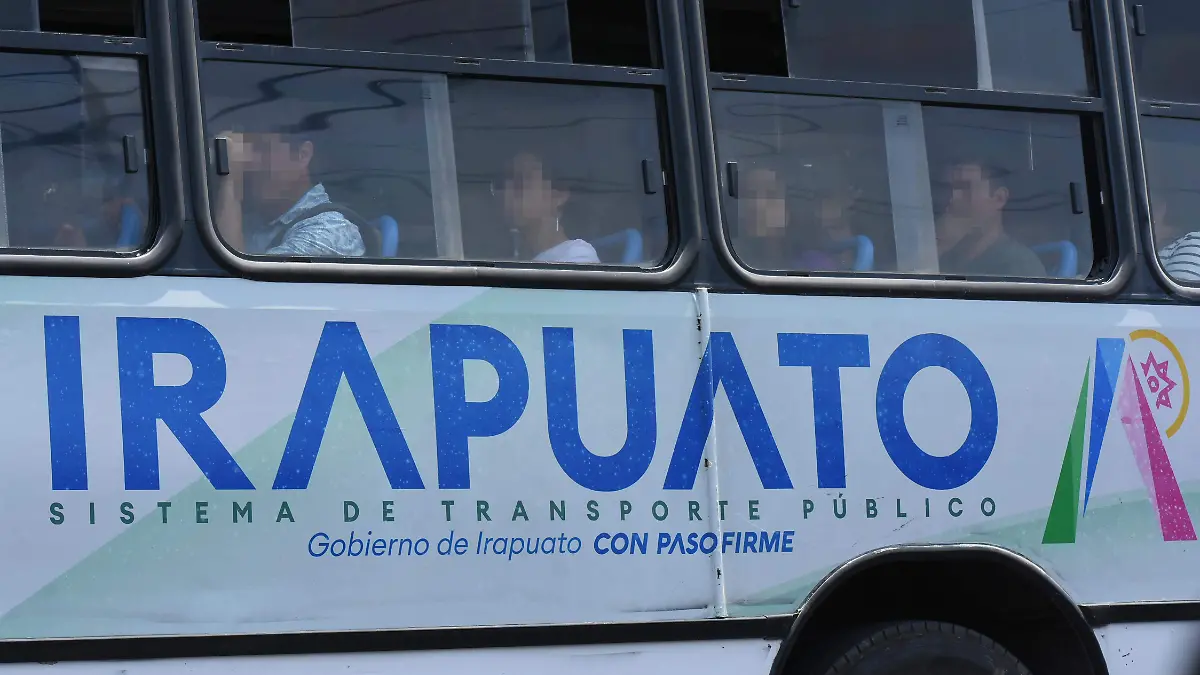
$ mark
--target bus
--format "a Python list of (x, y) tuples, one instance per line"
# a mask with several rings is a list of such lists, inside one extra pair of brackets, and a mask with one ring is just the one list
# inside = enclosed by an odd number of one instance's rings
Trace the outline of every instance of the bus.
[(664, 673), (776, 675), (1164, 675), (1188, 672), (1200, 632), (1200, 428), (1189, 379), (1200, 366), (1200, 4), (1171, 0), (0, 0), (0, 605), (0, 673)]

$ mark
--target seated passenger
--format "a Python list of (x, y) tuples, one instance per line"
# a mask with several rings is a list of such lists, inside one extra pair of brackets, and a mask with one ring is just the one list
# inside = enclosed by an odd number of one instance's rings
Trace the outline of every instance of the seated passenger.
[[(792, 222), (792, 212), (786, 194), (786, 184), (774, 168), (757, 167), (747, 172), (742, 182), (739, 199), (739, 235), (734, 248), (738, 255), (753, 267), (776, 270), (841, 271), (851, 269), (855, 251), (839, 244), (853, 237), (847, 214), (855, 196), (847, 192), (827, 192), (820, 197), (804, 234), (798, 235)], [(797, 245), (799, 239), (803, 239), (803, 248)]]
[(227, 243), (238, 251), (254, 254), (322, 257), (339, 256), (362, 256), (365, 252), (364, 240), (358, 227), (343, 213), (329, 207), (332, 203), (322, 184), (313, 180), (309, 169), (315, 153), (313, 142), (298, 136), (267, 132), (251, 133), (224, 132), (221, 136), (229, 139), (229, 175), (217, 176), (216, 218), (218, 230)]
[(851, 221), (851, 210), (860, 196), (860, 192), (854, 188), (840, 186), (833, 189), (823, 191), (818, 197), (809, 239), (815, 247), (804, 251), (801, 256), (801, 268), (816, 271), (847, 271), (853, 269), (856, 256), (856, 247), (843, 245), (854, 238), (855, 234)]
[(1153, 224), (1157, 242), (1169, 242), (1158, 250), (1159, 261), (1165, 272), (1176, 281), (1191, 282), (1200, 282), (1200, 231), (1182, 232), (1169, 217), (1167, 200), (1164, 194), (1152, 194)]
[(981, 160), (973, 158), (954, 163), (946, 172), (946, 203), (936, 222), (937, 242), (941, 272), (951, 274), (1026, 277), (1045, 277), (1047, 273), (1044, 264), (1032, 250), (1010, 237), (1004, 229), (1004, 210), (1010, 196), (1003, 171)]
[(585, 240), (568, 238), (564, 232), (561, 220), (563, 209), (571, 195), (569, 191), (553, 183), (553, 177), (548, 175), (543, 160), (532, 153), (520, 153), (510, 163), (507, 175), (499, 185), (502, 194), (505, 213), (511, 224), (516, 238), (515, 246), (518, 259), (530, 251), (539, 251), (529, 259), (535, 262), (599, 264), (600, 260), (594, 247)]
[(144, 223), (146, 217), (138, 205), (135, 199), (127, 197), (113, 197), (106, 200), (99, 205), (96, 216), (81, 214), (63, 220), (58, 226), (54, 240), (54, 248), (69, 249), (118, 250), (118, 243), (121, 233), (121, 212), (124, 207), (131, 206), (138, 212), (140, 220)]
[(737, 202), (739, 217), (738, 235), (733, 247), (737, 255), (752, 267), (776, 270), (794, 269), (793, 249), (788, 238), (788, 226), (789, 212), (786, 199), (786, 188), (783, 181), (773, 168), (756, 167), (745, 174), (741, 181), (740, 193)]

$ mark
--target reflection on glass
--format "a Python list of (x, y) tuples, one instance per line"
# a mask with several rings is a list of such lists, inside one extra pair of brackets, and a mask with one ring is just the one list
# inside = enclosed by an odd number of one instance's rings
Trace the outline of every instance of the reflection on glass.
[[(149, 189), (141, 148), (144, 144), (142, 101), (137, 61), (130, 59), (5, 53), (0, 55), (0, 247), (126, 251), (141, 248), (148, 240)], [(125, 148), (127, 135), (133, 155), (127, 158)]]
[[(336, 0), (292, 0), (294, 41), (297, 46), (523, 60), (534, 60), (533, 18), (529, 0)], [(566, 42), (565, 8), (563, 15), (556, 38), (558, 42)], [(551, 11), (566, 1), (560, 0), (544, 10)]]
[(246, 3), (235, 0), (198, 0), (200, 39), (302, 47), (498, 59), (644, 67), (656, 67), (653, 4), (645, 0), (294, 0), (272, 3)]
[(792, 77), (925, 85), (991, 90), (1022, 91), (1084, 95), (1089, 92), (1082, 33), (1073, 30), (1066, 2), (1030, 2), (1026, 0), (839, 0), (835, 2), (806, 2), (785, 10), (789, 64)]
[(1200, 123), (1188, 120), (1148, 117), (1143, 117), (1142, 124), (1147, 175), (1150, 190), (1155, 244), (1161, 265), (1170, 276), (1177, 281), (1188, 283), (1200, 283), (1200, 227), (1196, 224), (1200, 215)]
[(1195, 65), (1200, 59), (1200, 4), (1178, 0), (1138, 0), (1144, 9), (1145, 35), (1132, 36), (1131, 41), (1137, 73), (1139, 95), (1144, 99), (1191, 103), (1200, 103), (1200, 80), (1195, 75)]
[(915, 103), (883, 102), (725, 91), (714, 93), (719, 152), (733, 173), (726, 191), (725, 217), (734, 251), (746, 264), (762, 270), (845, 272), (891, 271), (972, 276), (1043, 277), (1087, 277), (1092, 266), (1092, 242), (1079, 122), (1073, 116), (919, 106)]
[(645, 264), (660, 261), (667, 247), (666, 212), (654, 95), (652, 91), (610, 87), (501, 82), (383, 71), (214, 61), (203, 64), (205, 111), (209, 135), (214, 138), (210, 177), (215, 221), (224, 241), (242, 253), (306, 258), (375, 257), (466, 259), (587, 264)]

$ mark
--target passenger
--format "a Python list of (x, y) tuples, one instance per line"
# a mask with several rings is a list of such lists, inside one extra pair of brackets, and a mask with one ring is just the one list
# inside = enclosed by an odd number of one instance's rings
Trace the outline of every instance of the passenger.
[(555, 186), (552, 176), (547, 175), (546, 166), (541, 158), (531, 153), (518, 153), (508, 165), (507, 175), (498, 186), (502, 196), (505, 213), (511, 224), (515, 238), (516, 257), (521, 258), (521, 252), (540, 251), (531, 258), (534, 262), (598, 264), (600, 260), (594, 247), (585, 240), (567, 238), (561, 222), (563, 209), (572, 194), (560, 184)]
[(118, 250), (121, 233), (122, 210), (129, 205), (137, 211), (141, 222), (146, 223), (145, 216), (135, 199), (127, 197), (114, 197), (105, 200), (98, 207), (96, 216), (81, 214), (63, 219), (55, 233), (54, 247), (64, 249)]
[(950, 274), (1025, 277), (1045, 277), (1047, 273), (1044, 264), (1032, 250), (1011, 238), (1005, 231), (1003, 219), (1006, 205), (1010, 196), (1003, 171), (975, 158), (953, 163), (946, 173), (946, 204), (936, 223), (937, 242), (941, 272)]
[(1154, 232), (1157, 240), (1169, 242), (1159, 250), (1158, 255), (1160, 263), (1167, 274), (1176, 281), (1191, 282), (1200, 281), (1200, 231), (1182, 232), (1169, 216), (1167, 199), (1162, 193), (1151, 194)]
[(739, 220), (738, 236), (734, 246), (736, 253), (751, 266), (764, 269), (781, 270), (792, 269), (796, 264), (788, 235), (789, 210), (787, 206), (785, 185), (776, 170), (769, 168), (757, 167), (747, 172), (742, 180), (738, 198)]
[(814, 215), (811, 239), (814, 248), (805, 251), (801, 256), (801, 269), (821, 271), (847, 271), (853, 269), (856, 256), (856, 247), (847, 245), (855, 236), (851, 217), (853, 208), (861, 195), (860, 191), (852, 187), (842, 185), (823, 191), (818, 197)]
[(226, 132), (219, 136), (229, 139), (229, 175), (217, 176), (216, 218), (218, 230), (228, 244), (243, 253), (319, 257), (365, 255), (365, 244), (359, 228), (340, 210), (327, 210), (332, 203), (323, 185), (313, 179), (310, 168), (315, 153), (314, 142), (301, 136), (269, 132), (244, 133)]
[(9, 245), (16, 248), (32, 248), (116, 250), (121, 231), (121, 213), (123, 206), (132, 206), (143, 216), (135, 198), (130, 196), (136, 192), (132, 185), (114, 181), (101, 170), (87, 177), (94, 184), (103, 181), (103, 187), (86, 196), (83, 189), (84, 178), (62, 172), (51, 177), (35, 172), (23, 181), (19, 181), (10, 195), (18, 195), (16, 209), (29, 210), (29, 216), (20, 215), (20, 224), (11, 224), (9, 232)]

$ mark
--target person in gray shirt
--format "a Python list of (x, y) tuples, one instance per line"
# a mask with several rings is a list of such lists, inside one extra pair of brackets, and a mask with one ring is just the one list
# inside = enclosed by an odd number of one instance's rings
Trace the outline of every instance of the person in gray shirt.
[(964, 159), (950, 165), (945, 174), (945, 205), (937, 220), (937, 241), (941, 273), (969, 276), (1001, 276), (1035, 278), (1047, 276), (1045, 265), (1033, 251), (1007, 234), (1004, 225), (1004, 211), (1010, 195), (1003, 170), (978, 159)]
[(361, 231), (346, 215), (335, 208), (323, 185), (313, 179), (310, 168), (315, 151), (312, 140), (297, 135), (272, 132), (239, 133), (230, 131), (219, 135), (227, 139), (229, 154), (229, 174), (217, 177), (216, 214), (218, 232), (230, 246), (243, 253), (303, 257), (344, 257), (365, 255), (365, 246)]

